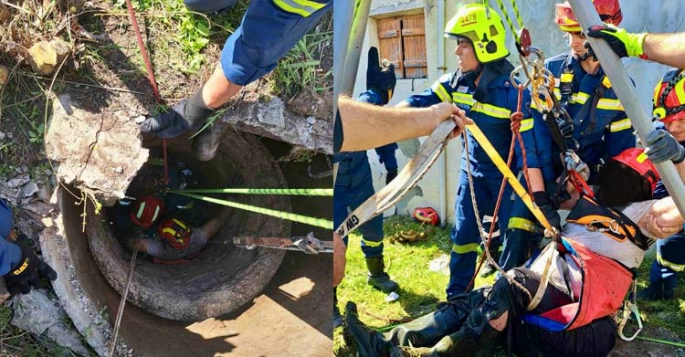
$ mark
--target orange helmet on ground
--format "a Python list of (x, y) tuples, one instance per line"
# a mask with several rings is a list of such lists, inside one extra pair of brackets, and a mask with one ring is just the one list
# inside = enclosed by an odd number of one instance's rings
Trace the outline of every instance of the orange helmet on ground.
[(685, 119), (685, 71), (681, 72), (678, 68), (667, 72), (655, 88), (653, 100), (654, 109), (653, 114), (655, 118), (664, 122), (672, 122), (678, 120)]
[(174, 218), (168, 218), (161, 223), (158, 228), (158, 232), (163, 240), (171, 245), (174, 249), (183, 250), (188, 248), (190, 244), (191, 229), (186, 223), (181, 220)]
[(599, 201), (608, 206), (621, 206), (633, 202), (637, 202), (647, 200), (653, 198), (653, 193), (660, 178), (659, 174), (652, 162), (648, 159), (643, 148), (630, 148), (613, 157), (602, 169), (596, 182), (601, 186), (597, 196)]
[[(562, 31), (569, 32), (581, 32), (582, 29), (568, 1), (560, 4), (556, 4), (556, 10), (555, 21)], [(594, 0), (593, 4), (603, 22), (618, 26), (622, 20), (622, 14), (619, 2), (618, 0)]]
[(440, 223), (440, 219), (437, 212), (433, 208), (429, 207), (417, 207), (413, 212), (412, 217), (419, 222), (428, 224), (436, 226)]
[(160, 198), (156, 196), (146, 196), (136, 201), (130, 213), (131, 220), (137, 225), (142, 227), (147, 228), (154, 224), (157, 219), (158, 219), (164, 208), (164, 201)]

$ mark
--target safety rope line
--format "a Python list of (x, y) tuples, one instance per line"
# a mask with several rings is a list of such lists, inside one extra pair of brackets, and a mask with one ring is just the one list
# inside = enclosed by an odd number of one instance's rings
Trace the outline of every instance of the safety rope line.
[[(496, 0), (497, 3), (515, 39), (516, 43), (520, 43), (520, 37), (509, 15), (507, 10), (504, 5), (502, 0)], [(514, 0), (511, 1), (514, 8), (516, 17), (517, 17), (519, 27), (523, 29), (523, 25), (518, 9)], [(487, 6), (487, 0), (486, 3)]]
[(225, 200), (204, 196), (183, 192), (176, 192), (177, 194), (192, 198), (225, 206), (231, 207), (274, 217), (321, 228), (332, 230), (334, 225), (332, 221), (321, 218), (310, 217), (289, 212), (284, 212), (246, 204)]
[(123, 292), (121, 298), (116, 318), (113, 332), (112, 337), (111, 344), (108, 356), (113, 357), (116, 348), (116, 344), (126, 301), (127, 301), (127, 297), (132, 280), (137, 256), (138, 250), (138, 246), (134, 247), (134, 248), (129, 266), (129, 271), (126, 284)]
[[(127, 7), (129, 15), (136, 37), (137, 43), (144, 61), (148, 76), (153, 92), (155, 98), (158, 104), (164, 103), (163, 102), (159, 92), (150, 60), (143, 42), (142, 38), (131, 0), (126, 0)], [(120, 302), (114, 326), (114, 330), (109, 355), (111, 357), (113, 356), (116, 348), (116, 343), (126, 302), (126, 300), (133, 276), (138, 249), (134, 248), (129, 271), (129, 275)], [(166, 139), (163, 139), (163, 145), (165, 168), (165, 184), (169, 182), (168, 175), (167, 155), (166, 144)]]
[(259, 195), (281, 195), (304, 196), (313, 196), (332, 197), (334, 193), (333, 189), (313, 188), (289, 189), (267, 188), (263, 189), (257, 188), (226, 188), (222, 189), (195, 189), (173, 190), (169, 190), (168, 193), (180, 193), (184, 192), (189, 193), (219, 193), (236, 194)]
[[(517, 88), (518, 92), (517, 111), (510, 116), (512, 136), (506, 167), (511, 167), (513, 160), (516, 142), (518, 142), (522, 152), (523, 166), (523, 173), (527, 184), (528, 192), (531, 196), (533, 192), (527, 170), (528, 168), (527, 163), (525, 146), (520, 133), (521, 122), (523, 118), (522, 112), (523, 84), (518, 84)], [(474, 283), (475, 279), (485, 260), (487, 258), (489, 263), (504, 275), (504, 271), (499, 265), (491, 256), (489, 249), (495, 225), (494, 222), (490, 225), (490, 230), (487, 239), (481, 235), (481, 240), (484, 246), (485, 250), (481, 256), (476, 269), (465, 291), (468, 292)], [(472, 177), (470, 173), (470, 162), (467, 166), (467, 170), (471, 187), (472, 201), (477, 222), (479, 222), (479, 231), (483, 232), (480, 220), (480, 215), (478, 212), (473, 185)], [(494, 221), (498, 215), (501, 203), (506, 185), (507, 179), (503, 176), (494, 211), (492, 215)], [(465, 149), (468, 153), (468, 147), (466, 143)], [(497, 224), (507, 224), (507, 222), (500, 222)]]
[(670, 341), (662, 340), (653, 338), (638, 336), (637, 335), (636, 339), (643, 340), (651, 342), (659, 343), (669, 345), (680, 347), (685, 347), (685, 344), (681, 343), (678, 343)]

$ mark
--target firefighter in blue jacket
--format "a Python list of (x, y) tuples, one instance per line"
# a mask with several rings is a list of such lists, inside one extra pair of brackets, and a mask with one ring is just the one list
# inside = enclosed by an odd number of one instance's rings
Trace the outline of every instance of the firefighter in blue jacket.
[[(334, 190), (334, 226), (341, 224), (351, 211), (355, 209), (374, 194), (373, 181), (366, 151), (339, 153), (334, 153), (334, 162), (338, 163), (338, 167)], [(379, 290), (386, 292), (392, 292), (398, 288), (398, 284), (390, 279), (384, 268), (383, 245), (383, 216), (379, 215), (363, 225), (358, 229), (362, 236), (361, 245), (365, 257), (368, 270), (368, 283)], [(374, 76), (367, 76), (367, 90), (360, 95), (357, 101), (381, 106), (387, 104), (393, 92), (377, 88), (388, 87), (388, 84), (374, 83)], [(397, 162), (395, 156), (397, 144), (393, 143), (375, 149), (380, 161), (386, 167), (386, 185), (397, 175)], [(377, 48), (373, 47), (369, 51), (369, 72), (379, 68)], [(394, 81), (394, 67), (390, 64), (384, 71), (391, 74), (386, 77)], [(395, 87), (393, 82), (390, 87)]]
[[(509, 54), (505, 44), (506, 33), (499, 15), (492, 9), (479, 4), (469, 4), (459, 9), (457, 14), (447, 23), (444, 36), (458, 40), (455, 53), (459, 58), (459, 71), (444, 75), (427, 90), (420, 94), (409, 97), (403, 104), (413, 107), (425, 107), (442, 102), (452, 102), (465, 112), (482, 130), (502, 157), (507, 158), (512, 137), (510, 117), (517, 109), (518, 91), (515, 84), (510, 82), (509, 76), (514, 67), (505, 59)], [(462, 150), (460, 181), (455, 204), (455, 226), (451, 233), (453, 245), (450, 261), (450, 278), (447, 290), (447, 298), (463, 293), (474, 273), (480, 234), (476, 221), (483, 219), (482, 215), (492, 213), (500, 190), (502, 175), (470, 133), (467, 137), (468, 151)], [(507, 184), (498, 216), (498, 222), (509, 222), (511, 187)], [(477, 203), (481, 217), (475, 217), (467, 171), (467, 165), (471, 166)]]
[[(277, 61), (289, 51), (319, 20), (332, 6), (332, 0), (258, 0), (250, 3), (240, 25), (228, 38), (224, 46), (219, 63), (207, 82), (191, 97), (182, 100), (167, 112), (145, 120), (140, 127), (141, 132), (150, 133), (162, 138), (173, 138), (187, 131), (199, 129), (211, 117), (215, 114), (216, 110), (236, 94), (239, 90), (270, 72), (276, 67)], [(199, 160), (207, 161), (213, 158), (218, 147), (222, 131), (225, 126), (218, 119), (209, 130), (205, 130), (196, 137), (193, 143), (193, 151)], [(184, 0), (186, 6), (195, 11), (217, 13), (236, 4), (237, 0)]]
[[(13, 295), (18, 294), (28, 294), (33, 287), (39, 287), (42, 276), (54, 281), (57, 277), (57, 273), (47, 264), (37, 256), (29, 245), (27, 235), (20, 234), (14, 242), (10, 237), (13, 226), (13, 217), (11, 209), (7, 203), (2, 199), (0, 199), (0, 274), (9, 293)], [(5, 295), (0, 297), (0, 304), (9, 296)]]
[[(672, 136), (676, 139), (669, 142), (679, 142), (680, 147), (672, 147), (672, 151), (680, 153), (677, 159), (673, 160), (675, 164), (682, 162), (685, 157), (685, 97), (677, 95), (685, 88), (685, 72), (675, 69), (666, 73), (662, 79), (655, 88), (654, 95), (654, 117), (659, 119), (664, 125), (668, 133), (661, 130), (655, 132), (650, 135), (665, 136)], [(638, 298), (650, 300), (670, 299), (674, 297), (677, 280), (676, 273), (685, 270), (685, 231), (682, 230), (667, 239), (657, 241), (657, 257), (651, 268), (648, 287), (638, 293)], [(655, 198), (660, 198), (670, 196), (662, 182), (659, 182), (655, 190)], [(659, 157), (655, 161), (661, 161)]]
[[(528, 172), (535, 202), (543, 211), (552, 225), (559, 229), (560, 219), (557, 210), (564, 197), (557, 197), (557, 180), (565, 169), (575, 169), (589, 184), (595, 184), (597, 174), (607, 160), (636, 145), (636, 138), (630, 121), (598, 61), (590, 55), (585, 47), (585, 37), (569, 3), (565, 2), (556, 6), (555, 22), (568, 36), (570, 51), (548, 59), (545, 66), (554, 76), (558, 85), (554, 93), (573, 121), (559, 123), (562, 140), (569, 149), (576, 149), (573, 153), (563, 153), (553, 139), (545, 120), (539, 112), (535, 102), (531, 103), (534, 120), (522, 123), (521, 132), (525, 143)], [(529, 249), (537, 243), (541, 235), (537, 222), (518, 196), (512, 210), (501, 258), (500, 265), (505, 271), (525, 263)], [(603, 21), (617, 25), (623, 20), (618, 0), (595, 0), (593, 3)], [(551, 122), (556, 120), (549, 114)]]

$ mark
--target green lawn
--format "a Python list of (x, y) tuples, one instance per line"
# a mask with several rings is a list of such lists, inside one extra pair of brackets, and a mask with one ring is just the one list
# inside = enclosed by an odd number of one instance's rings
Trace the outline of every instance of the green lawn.
[[(358, 306), (360, 319), (369, 326), (384, 330), (389, 329), (400, 320), (410, 317), (417, 317), (432, 311), (437, 303), (444, 300), (448, 276), (442, 273), (429, 270), (431, 260), (450, 253), (451, 247), (449, 235), (449, 227), (434, 230), (427, 241), (416, 243), (389, 243), (387, 239), (398, 230), (416, 230), (420, 226), (407, 217), (394, 217), (384, 222), (386, 240), (384, 252), (387, 270), (391, 277), (400, 284), (399, 299), (393, 302), (385, 302), (386, 294), (371, 288), (366, 282), (366, 267), (359, 243), (360, 239), (359, 235), (351, 235), (347, 255), (346, 277), (338, 288), (339, 307), (344, 314), (345, 303), (353, 300)], [(681, 338), (685, 338), (685, 284), (680, 280), (675, 300), (656, 302), (639, 302), (639, 307), (645, 325), (662, 327), (674, 332)], [(344, 344), (341, 328), (334, 330), (334, 355), (340, 357), (353, 357), (357, 354)], [(650, 267), (655, 258), (653, 252), (649, 252), (640, 269), (638, 280), (638, 290), (647, 286)], [(491, 284), (494, 279), (493, 275), (486, 279), (476, 278), (476, 287)], [(639, 336), (652, 337), (645, 334)]]

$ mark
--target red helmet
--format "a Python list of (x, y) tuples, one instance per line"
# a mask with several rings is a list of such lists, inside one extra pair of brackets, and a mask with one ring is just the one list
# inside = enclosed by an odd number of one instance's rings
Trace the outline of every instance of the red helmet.
[(666, 73), (662, 79), (655, 88), (654, 92), (653, 101), (654, 109), (653, 113), (654, 117), (664, 122), (672, 122), (678, 120), (685, 119), (685, 72), (675, 69)]
[(440, 223), (440, 219), (437, 212), (433, 208), (429, 207), (417, 207), (413, 212), (413, 218), (419, 222), (424, 223), (430, 224), (436, 227)]
[[(593, 4), (603, 22), (618, 26), (622, 20), (622, 14), (619, 2), (618, 0), (594, 0)], [(560, 4), (556, 4), (556, 10), (555, 21), (562, 31), (569, 32), (581, 32), (582, 30), (580, 25), (568, 1)]]
[(633, 202), (637, 202), (652, 199), (654, 190), (655, 189), (660, 177), (655, 167), (647, 157), (642, 148), (629, 148), (614, 157), (603, 167), (598, 176), (597, 181), (600, 187), (596, 196), (599, 201), (605, 205), (612, 207), (617, 206), (623, 206)]
[(163, 240), (170, 244), (174, 249), (183, 250), (189, 248), (190, 242), (191, 230), (185, 222), (175, 218), (169, 218), (161, 223), (158, 228), (158, 232)]
[(155, 222), (162, 212), (164, 207), (164, 201), (160, 198), (156, 196), (146, 196), (136, 201), (130, 214), (132, 221), (136, 224), (144, 228), (150, 227)]
[(647, 157), (643, 148), (629, 148), (612, 158), (612, 159), (625, 165), (633, 169), (641, 176), (645, 178), (651, 187), (651, 191), (653, 192), (660, 178), (659, 174), (652, 162)]

